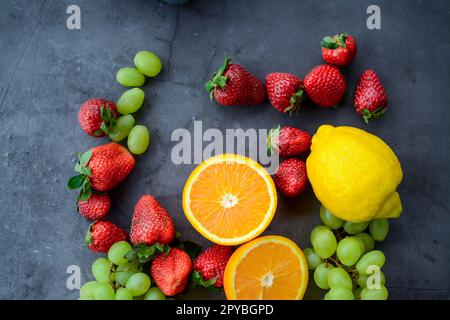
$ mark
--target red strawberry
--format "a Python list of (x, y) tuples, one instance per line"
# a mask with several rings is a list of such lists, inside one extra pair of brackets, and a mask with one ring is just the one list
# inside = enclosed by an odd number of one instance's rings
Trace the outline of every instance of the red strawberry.
[(71, 178), (68, 180), (68, 188), (73, 189), (82, 188), (79, 199), (83, 201), (88, 199), (91, 195), (91, 188), (98, 191), (103, 192), (107, 191), (113, 188), (126, 178), (135, 166), (135, 162), (133, 157), (127, 149), (119, 144), (113, 142), (111, 143), (96, 147), (79, 156), (79, 161), (75, 167), (75, 171), (80, 174)]
[(108, 100), (97, 98), (92, 98), (83, 103), (79, 111), (78, 116), (78, 120), (81, 127), (87, 134), (91, 136), (98, 137), (105, 136), (105, 134), (109, 132), (110, 128), (114, 126), (114, 121), (118, 115), (117, 107), (114, 102)]
[(107, 194), (102, 194), (94, 193), (86, 200), (78, 200), (78, 209), (81, 215), (90, 220), (99, 220), (104, 219), (109, 211), (111, 203), (110, 196)]
[(182, 250), (177, 248), (170, 248), (169, 254), (162, 253), (153, 260), (151, 266), (151, 275), (159, 289), (167, 296), (172, 296), (180, 293), (185, 289), (192, 271), (192, 263), (188, 254)]
[(278, 127), (271, 129), (267, 138), (267, 145), (269, 152), (275, 151), (282, 157), (288, 157), (297, 156), (302, 154), (310, 150), (311, 142), (311, 135), (307, 132), (294, 127), (285, 126), (283, 127), (278, 126)]
[(344, 77), (337, 67), (326, 65), (321, 65), (314, 68), (305, 78), (304, 83), (305, 89), (310, 99), (319, 106), (328, 108), (337, 106), (344, 96), (346, 91), (346, 82)]
[(207, 82), (205, 85), (206, 90), (210, 93), (210, 99), (214, 96), (216, 100), (220, 105), (229, 106), (257, 105), (265, 101), (266, 97), (265, 89), (263, 83), (240, 65), (231, 63), (231, 59), (226, 57), (224, 62), (218, 71), (213, 74), (213, 79)]
[(304, 98), (303, 85), (303, 81), (294, 75), (289, 73), (271, 73), (266, 76), (266, 85), (268, 98), (276, 110), (285, 113), (291, 113), (298, 110)]
[(281, 163), (275, 174), (274, 178), (274, 182), (277, 189), (282, 195), (289, 198), (298, 196), (304, 192), (308, 183), (308, 179), (307, 175), (306, 166), (302, 160), (294, 158), (289, 158)]
[(204, 251), (195, 259), (194, 264), (194, 271), (192, 275), (192, 279), (194, 283), (206, 287), (213, 286), (218, 288), (223, 287), (223, 278), (226, 265), (233, 252), (233, 248), (228, 246), (214, 245)]
[(355, 56), (357, 52), (357, 46), (354, 38), (347, 34), (348, 33), (344, 33), (331, 37), (327, 36), (323, 38), (321, 43), (322, 47), (322, 55), (325, 62), (331, 65), (342, 67), (347, 65), (351, 63)]
[(136, 204), (132, 221), (131, 232), (131, 242), (136, 245), (144, 243), (147, 245), (153, 245), (157, 243), (162, 244), (168, 244), (175, 238), (175, 229), (173, 220), (168, 213), (154, 197), (150, 195), (143, 195)]
[(381, 81), (375, 72), (369, 69), (363, 72), (358, 82), (355, 92), (354, 104), (357, 112), (362, 115), (366, 123), (373, 119), (381, 118), (384, 114), (386, 110), (388, 102), (387, 95)]
[(117, 241), (127, 240), (128, 236), (126, 231), (109, 221), (102, 220), (100, 221), (95, 221), (90, 225), (87, 233), (85, 242), (89, 249), (95, 252), (99, 252), (106, 253), (114, 243), (119, 242)]

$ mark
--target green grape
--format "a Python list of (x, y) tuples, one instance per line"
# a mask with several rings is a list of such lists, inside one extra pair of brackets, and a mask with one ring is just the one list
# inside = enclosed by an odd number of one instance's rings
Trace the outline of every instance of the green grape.
[(135, 296), (134, 295), (133, 300), (144, 300), (144, 296), (146, 295), (140, 295), (139, 296)]
[(310, 237), (310, 241), (311, 243), (316, 236), (316, 235), (322, 231), (331, 230), (330, 228), (323, 225), (317, 225), (311, 232)]
[(87, 282), (81, 286), (80, 291), (80, 300), (94, 300), (95, 298), (94, 293), (95, 295), (95, 290), (98, 284), (98, 282), (96, 281), (89, 281), (91, 282)]
[(115, 243), (110, 247), (110, 248), (108, 252), (108, 259), (113, 263), (119, 266), (124, 266), (128, 264), (129, 262), (125, 257), (126, 254), (129, 253), (132, 249), (131, 245), (128, 242), (124, 241), (120, 241)]
[(149, 143), (150, 138), (148, 130), (145, 126), (141, 125), (137, 125), (133, 127), (128, 136), (128, 148), (133, 154), (137, 154), (138, 155), (143, 153), (147, 150)]
[(320, 209), (320, 218), (323, 223), (330, 228), (334, 230), (338, 229), (338, 228), (342, 227), (342, 226), (344, 222), (343, 220), (335, 216), (327, 209), (322, 205)]
[(162, 65), (160, 59), (153, 53), (149, 51), (144, 50), (139, 52), (138, 52), (134, 58), (134, 62), (137, 69), (143, 73), (145, 75), (149, 77), (153, 77), (157, 76), (160, 72), (162, 68)]
[(138, 296), (143, 294), (150, 288), (151, 282), (149, 276), (144, 273), (141, 272), (133, 274), (127, 281), (126, 287), (130, 292), (133, 296)]
[(165, 300), (166, 298), (164, 294), (162, 292), (158, 287), (151, 287), (147, 292), (144, 297), (144, 300)]
[(353, 266), (360, 258), (364, 253), (364, 243), (360, 240), (355, 237), (346, 237), (338, 242), (336, 253), (337, 257), (344, 265), (349, 266)]
[[(357, 278), (357, 283), (361, 288), (365, 288), (367, 285), (367, 281), (369, 280), (371, 284), (375, 285), (376, 277), (373, 276), (375, 275), (359, 275), (358, 280)], [(380, 283), (381, 285), (385, 285), (386, 281), (384, 273), (380, 270), (379, 271)], [(368, 278), (371, 277), (370, 279)]]
[(127, 283), (127, 282), (131, 276), (139, 271), (137, 267), (138, 265), (137, 261), (131, 263), (129, 263), (123, 266), (118, 266), (116, 270), (116, 274), (115, 276), (117, 284), (118, 282), (121, 286), (125, 287)]
[(113, 287), (109, 284), (98, 284), (97, 288), (96, 286), (94, 297), (95, 295), (95, 300), (114, 300), (115, 296), (115, 293)]
[(329, 272), (333, 269), (334, 269), (334, 266), (329, 263), (322, 263), (315, 269), (313, 277), (314, 277), (314, 281), (319, 288), (324, 289), (329, 289), (329, 286), (327, 278)]
[(360, 233), (356, 235), (355, 236), (355, 237), (362, 241), (364, 245), (364, 252), (366, 252), (370, 251), (374, 249), (374, 240), (369, 234), (365, 233)]
[(322, 258), (328, 258), (332, 256), (336, 250), (337, 244), (335, 236), (331, 230), (327, 227), (321, 225), (314, 228), (311, 234), (311, 243), (313, 247), (315, 252)]
[(379, 241), (383, 241), (386, 237), (388, 235), (389, 229), (389, 223), (387, 219), (375, 219), (370, 222), (369, 227), (370, 234), (371, 234), (374, 240)]
[(111, 282), (111, 276), (112, 264), (108, 259), (104, 258), (98, 258), (92, 265), (92, 273), (95, 279), (98, 282), (102, 284), (106, 284)]
[(124, 288), (119, 288), (116, 292), (115, 296), (115, 300), (133, 300), (133, 296), (131, 294), (128, 289)]
[(138, 69), (130, 67), (126, 67), (119, 69), (119, 70), (116, 76), (116, 81), (125, 86), (130, 86), (137, 87), (143, 85), (145, 81), (145, 77), (144, 76)]
[(360, 299), (360, 297), (362, 289), (360, 286), (359, 288), (357, 288), (354, 292), (354, 298), (356, 299)]
[(122, 114), (129, 114), (134, 113), (139, 110), (143, 103), (145, 96), (145, 94), (143, 90), (139, 88), (134, 88), (124, 92), (117, 102), (117, 107), (118, 111)]
[(353, 235), (363, 232), (367, 227), (369, 223), (368, 222), (358, 223), (351, 222), (347, 221), (345, 221), (343, 227), (344, 229), (348, 234)]
[(372, 266), (377, 266), (380, 268), (382, 268), (385, 262), (385, 256), (382, 251), (377, 250), (373, 250), (363, 255), (359, 261), (357, 262), (356, 267), (357, 270), (360, 275), (367, 275), (369, 271), (367, 269)]
[(126, 138), (131, 130), (134, 126), (135, 125), (135, 121), (134, 117), (130, 114), (128, 114), (120, 117), (116, 119), (116, 122), (111, 133), (109, 135), (111, 139), (112, 140), (116, 142), (122, 141), (122, 140)]
[(329, 292), (325, 295), (324, 300), (354, 300), (354, 296), (352, 291), (347, 288), (341, 287), (333, 287), (335, 288), (331, 288)]
[(309, 270), (313, 270), (316, 269), (319, 264), (322, 263), (322, 260), (319, 255), (316, 254), (313, 248), (307, 248), (303, 250), (303, 252), (307, 260)]
[(345, 288), (352, 290), (353, 286), (353, 284), (352, 280), (350, 276), (344, 269), (340, 267), (336, 267), (328, 272), (327, 278), (328, 284), (330, 288), (340, 287)]
[(388, 298), (388, 291), (387, 289), (383, 284), (379, 289), (375, 289), (363, 288), (361, 292), (361, 300), (387, 300)]

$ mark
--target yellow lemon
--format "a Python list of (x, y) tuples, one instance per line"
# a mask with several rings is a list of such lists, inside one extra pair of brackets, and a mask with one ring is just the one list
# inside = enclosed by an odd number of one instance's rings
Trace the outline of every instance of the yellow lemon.
[(336, 127), (329, 125), (321, 125), (312, 139), (311, 154), (306, 161), (308, 176), (316, 196), (322, 204), (338, 217), (345, 220), (355, 222), (363, 222), (379, 218), (396, 218), (403, 212), (400, 197), (396, 190), (403, 177), (401, 166), (399, 161), (395, 154), (389, 146), (379, 138), (363, 130), (348, 126)]

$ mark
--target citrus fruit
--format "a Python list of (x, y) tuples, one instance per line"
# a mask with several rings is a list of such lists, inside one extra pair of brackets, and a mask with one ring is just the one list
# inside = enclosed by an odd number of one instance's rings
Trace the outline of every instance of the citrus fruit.
[(348, 126), (336, 127), (328, 125), (321, 125), (312, 139), (311, 153), (307, 160), (307, 168), (308, 176), (315, 194), (321, 203), (334, 215), (344, 220), (355, 222), (364, 222), (374, 219), (398, 217), (402, 211), (402, 206), (399, 194), (395, 191), (402, 180), (403, 175), (400, 163), (395, 154), (389, 146), (379, 138), (363, 130)]
[(224, 275), (224, 288), (227, 299), (234, 300), (297, 300), (302, 299), (308, 284), (308, 265), (305, 257), (302, 251), (293, 241), (281, 236), (266, 236), (260, 237), (241, 246), (232, 255), (227, 264)]
[(215, 243), (225, 245), (235, 245), (243, 243), (255, 238), (264, 231), (271, 221), (275, 213), (277, 202), (277, 196), (274, 184), (270, 176), (264, 168), (255, 161), (249, 158), (233, 154), (223, 154), (208, 159), (202, 163), (192, 172), (185, 185), (183, 192), (183, 209), (187, 218), (195, 229), (206, 238)]

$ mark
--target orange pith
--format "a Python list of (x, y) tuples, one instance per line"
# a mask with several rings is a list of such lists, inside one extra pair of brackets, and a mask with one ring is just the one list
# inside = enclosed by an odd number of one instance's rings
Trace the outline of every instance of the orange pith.
[(237, 155), (225, 154), (208, 159), (200, 165), (193, 171), (186, 184), (183, 193), (183, 208), (187, 218), (198, 232), (210, 240), (219, 244), (230, 245), (239, 244), (251, 240), (263, 232), (273, 217), (276, 207), (276, 194), (272, 179), (265, 170), (255, 160)]
[(230, 259), (225, 270), (224, 281), (224, 287), (227, 298), (234, 300), (297, 300), (302, 298), (307, 287), (308, 279), (308, 268), (306, 260), (302, 252), (295, 243), (285, 237), (277, 236), (264, 236), (256, 239), (238, 248)]

